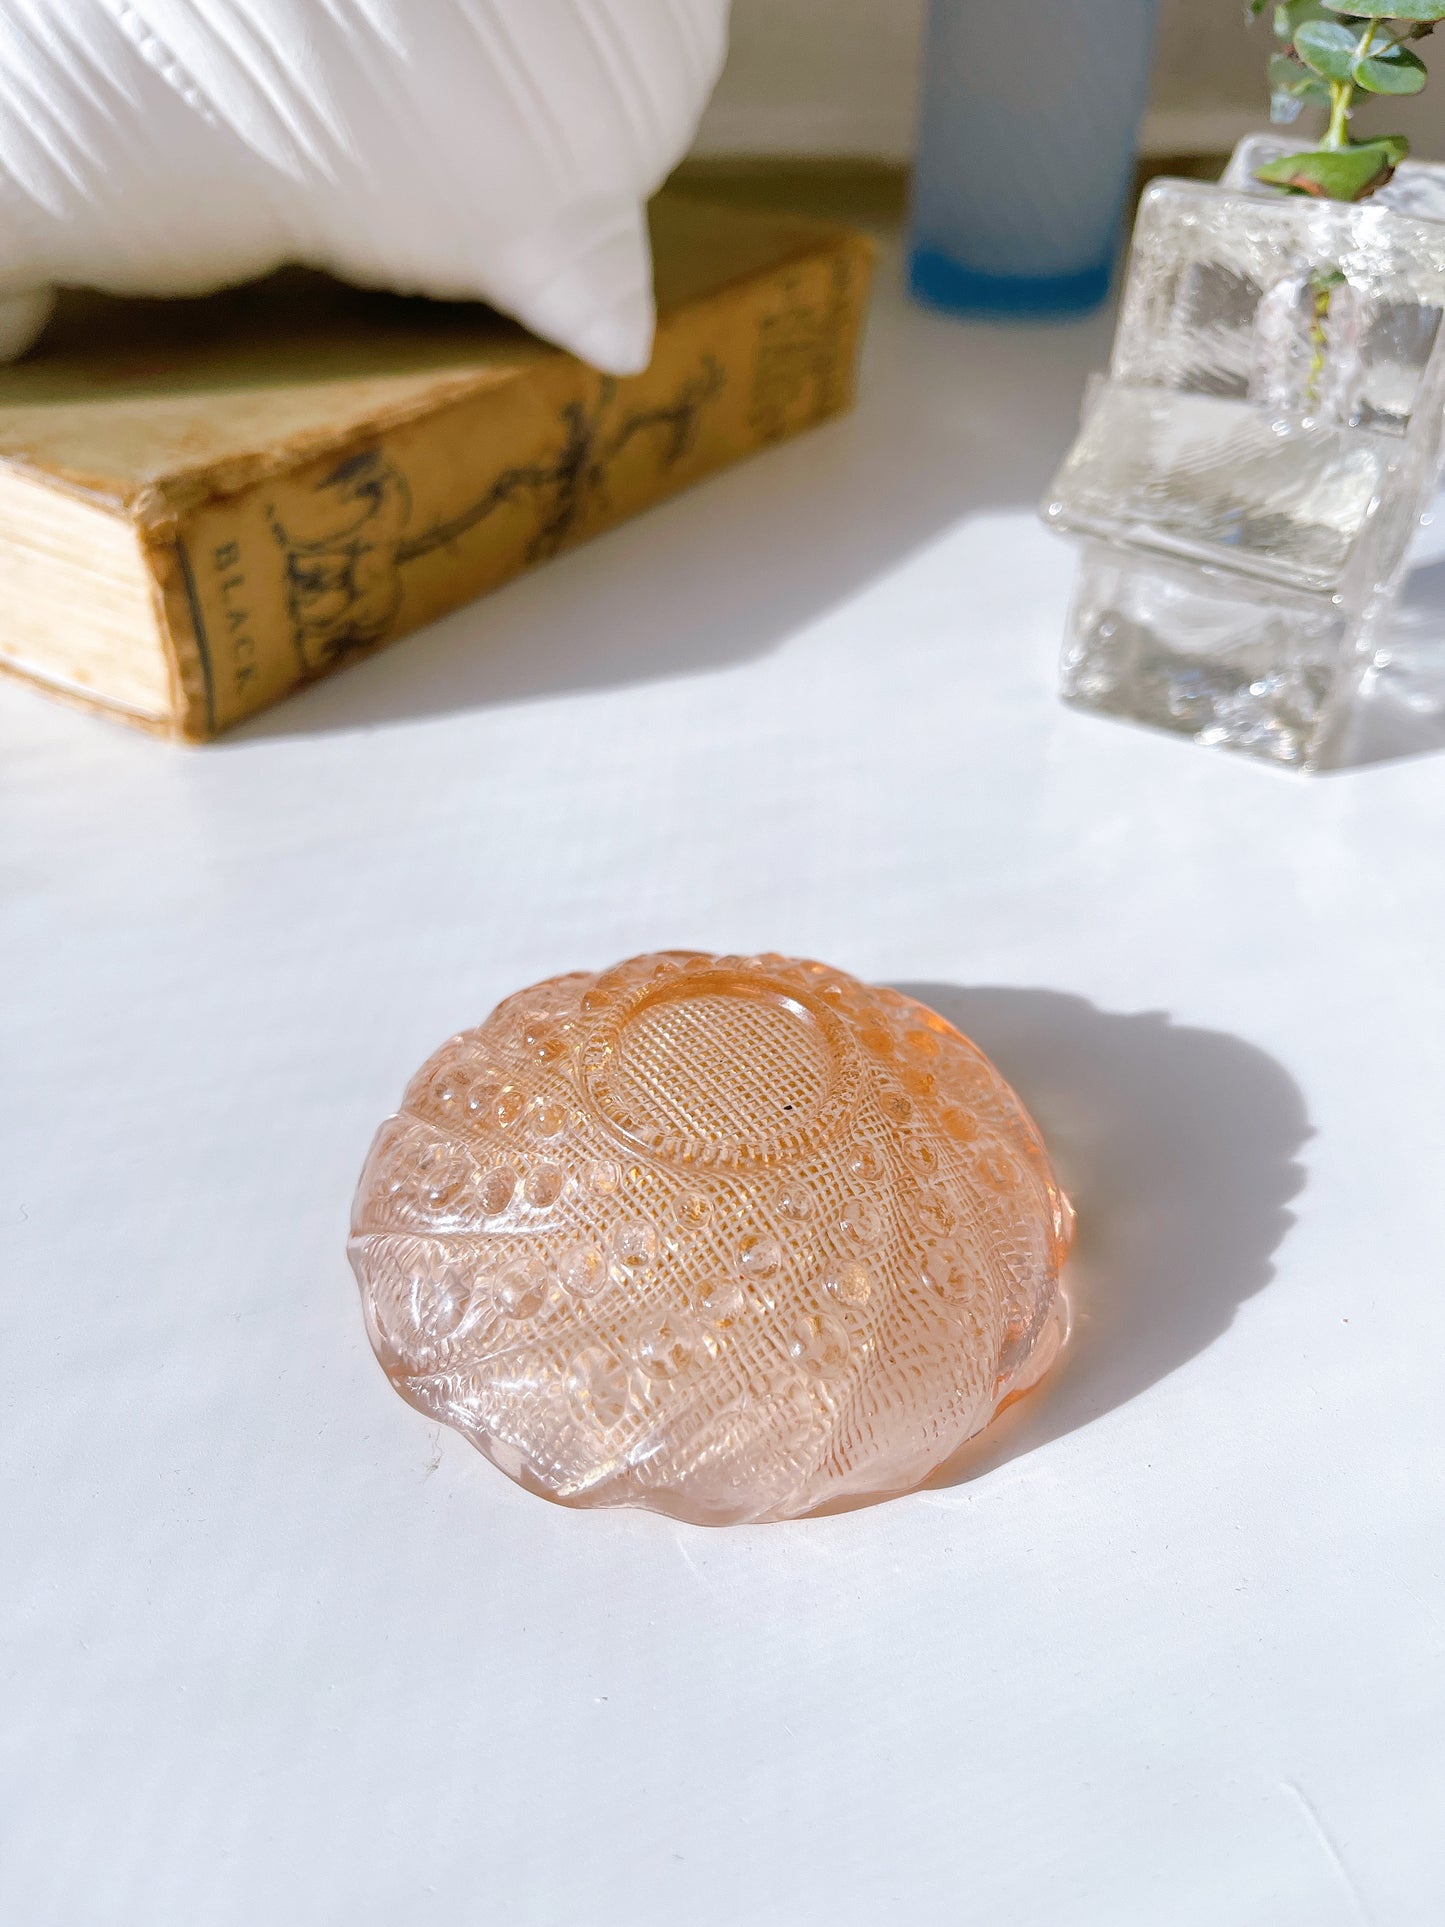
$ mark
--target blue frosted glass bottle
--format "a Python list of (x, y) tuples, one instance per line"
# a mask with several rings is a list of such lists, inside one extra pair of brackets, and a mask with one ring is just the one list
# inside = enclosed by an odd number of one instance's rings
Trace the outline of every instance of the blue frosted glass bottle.
[(957, 313), (1008, 315), (1066, 314), (1087, 311), (1107, 294), (1132, 177), (1137, 131), (1147, 94), (1156, 0), (930, 0), (910, 234), (909, 287), (923, 302)]

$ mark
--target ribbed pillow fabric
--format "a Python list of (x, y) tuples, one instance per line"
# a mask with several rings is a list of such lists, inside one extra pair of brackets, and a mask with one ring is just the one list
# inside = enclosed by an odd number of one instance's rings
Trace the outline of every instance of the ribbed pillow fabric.
[(726, 52), (727, 0), (303, 0), (0, 0), (0, 353), (19, 353), (42, 323), (56, 283), (158, 295), (208, 291), (299, 260), (356, 282), (452, 298), (482, 298), (610, 373), (633, 373), (648, 362), (654, 321), (644, 203), (687, 149)]

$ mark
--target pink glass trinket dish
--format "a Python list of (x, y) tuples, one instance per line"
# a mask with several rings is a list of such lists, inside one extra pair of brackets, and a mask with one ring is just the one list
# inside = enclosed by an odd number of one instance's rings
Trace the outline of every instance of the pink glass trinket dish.
[(485, 1023), (450, 1040), (419, 1071), (373, 1143), (356, 1196), (350, 1248), (373, 1347), (396, 1388), (421, 1411), (459, 1430), (525, 1489), (573, 1506), (644, 1506), (700, 1524), (786, 1519), (913, 1489), (1051, 1365), (1067, 1329), (1060, 1274), (1073, 1222), (1035, 1125), (987, 1057), (919, 1002), (813, 961), (668, 952), (547, 981), (505, 1000)]

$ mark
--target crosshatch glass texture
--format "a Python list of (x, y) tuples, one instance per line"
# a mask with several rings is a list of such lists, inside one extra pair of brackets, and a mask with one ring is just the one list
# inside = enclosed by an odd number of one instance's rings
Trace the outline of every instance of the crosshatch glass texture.
[(375, 1139), (357, 1192), (350, 1249), (374, 1350), (399, 1392), (429, 1416), (454, 1426), (526, 1489), (574, 1506), (644, 1506), (702, 1524), (774, 1520), (911, 1489), (1049, 1368), (1067, 1331), (1060, 1275), (1073, 1221), (1035, 1126), (987, 1057), (939, 1016), (893, 989), (874, 989), (818, 962), (671, 951), (545, 982), (506, 1000), (485, 1023), (450, 1040), (419, 1072)]

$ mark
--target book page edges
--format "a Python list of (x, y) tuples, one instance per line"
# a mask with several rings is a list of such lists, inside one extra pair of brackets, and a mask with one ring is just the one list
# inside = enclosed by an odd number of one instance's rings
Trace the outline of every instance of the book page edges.
[(0, 464), (0, 667), (86, 705), (106, 709), (153, 728), (171, 727), (176, 717), (176, 690), (145, 535), (129, 517)]

